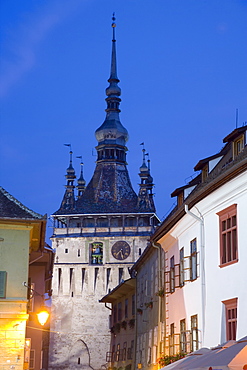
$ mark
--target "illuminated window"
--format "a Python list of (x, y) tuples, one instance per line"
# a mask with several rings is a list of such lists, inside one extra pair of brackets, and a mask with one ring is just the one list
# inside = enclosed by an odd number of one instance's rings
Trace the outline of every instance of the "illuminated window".
[(103, 264), (103, 243), (99, 242), (95, 242), (90, 245), (90, 258), (91, 264), (97, 265), (102, 264)]
[(233, 205), (216, 214), (219, 216), (220, 238), (220, 267), (234, 263), (238, 261), (237, 238), (237, 205), (233, 203)]
[(222, 301), (225, 306), (226, 326), (226, 340), (236, 340), (237, 322), (237, 298), (234, 298), (226, 301)]

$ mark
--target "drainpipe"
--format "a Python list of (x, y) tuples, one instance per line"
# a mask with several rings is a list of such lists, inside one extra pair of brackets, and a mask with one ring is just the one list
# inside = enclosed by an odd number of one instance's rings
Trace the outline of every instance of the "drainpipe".
[[(158, 289), (159, 291), (162, 287), (162, 280), (161, 261), (161, 246), (159, 243), (155, 243), (152, 241), (151, 240), (151, 244), (154, 248), (158, 249)], [(160, 357), (160, 353), (161, 335), (161, 321), (162, 317), (161, 316), (162, 312), (161, 311), (162, 297), (160, 296), (158, 296), (158, 358)]]
[(205, 274), (205, 236), (204, 223), (204, 219), (202, 215), (199, 210), (195, 207), (201, 216), (199, 217), (190, 211), (189, 212), (188, 206), (189, 205), (185, 204), (185, 212), (195, 219), (200, 222), (200, 231), (201, 251), (201, 289), (202, 309), (202, 348), (204, 344), (205, 324), (205, 319), (206, 299), (206, 293)]

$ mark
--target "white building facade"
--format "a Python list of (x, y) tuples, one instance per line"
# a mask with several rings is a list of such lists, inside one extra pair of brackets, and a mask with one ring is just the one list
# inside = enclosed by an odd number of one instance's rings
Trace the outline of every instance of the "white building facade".
[(177, 196), (178, 206), (154, 233), (152, 240), (160, 244), (165, 252), (165, 328), (165, 334), (163, 340), (163, 352), (168, 355), (191, 352), (203, 347), (212, 347), (230, 340), (239, 339), (247, 335), (247, 290), (246, 286), (247, 276), (247, 250), (246, 246), (247, 234), (247, 156), (246, 135), (247, 125), (235, 130), (222, 141), (226, 143), (222, 150), (217, 154), (202, 160), (196, 165), (195, 170), (200, 171), (199, 175), (187, 185), (177, 189), (173, 192), (172, 196)]

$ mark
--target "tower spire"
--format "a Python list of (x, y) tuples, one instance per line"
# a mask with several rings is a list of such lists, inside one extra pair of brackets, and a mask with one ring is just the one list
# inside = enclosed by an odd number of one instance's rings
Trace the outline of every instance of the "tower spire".
[[(105, 120), (101, 126), (96, 130), (95, 134), (98, 141), (98, 147), (96, 148), (98, 152), (98, 161), (104, 159), (111, 159), (120, 160), (121, 162), (125, 162), (125, 153), (127, 149), (125, 146), (128, 139), (128, 133), (124, 126), (121, 124), (119, 116), (120, 110), (119, 106), (121, 101), (120, 97), (121, 93), (121, 90), (118, 84), (120, 81), (117, 76), (117, 68), (116, 45), (116, 32), (115, 13), (113, 13), (112, 20), (112, 46), (111, 61), (110, 76), (108, 80), (109, 85), (106, 89), (106, 99), (107, 106), (105, 110), (106, 112), (106, 116)], [(114, 153), (109, 156), (110, 151), (109, 153), (108, 149), (113, 149)], [(117, 148), (119, 152), (120, 151), (118, 155), (116, 151)], [(112, 145), (119, 146), (113, 148)], [(107, 152), (105, 150), (107, 146)]]

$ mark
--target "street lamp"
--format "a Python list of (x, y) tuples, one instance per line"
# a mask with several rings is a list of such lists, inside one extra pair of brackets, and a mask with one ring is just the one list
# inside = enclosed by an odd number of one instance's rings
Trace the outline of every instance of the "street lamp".
[(36, 294), (42, 297), (42, 305), (39, 312), (37, 314), (37, 318), (39, 322), (43, 327), (45, 323), (46, 323), (49, 317), (49, 313), (46, 306), (45, 307), (44, 300), (44, 295), (43, 295), (39, 293), (34, 289), (31, 287), (25, 282), (21, 283), (27, 288), (31, 290), (30, 291), (32, 296), (35, 294)]

